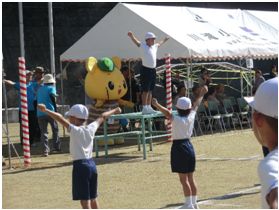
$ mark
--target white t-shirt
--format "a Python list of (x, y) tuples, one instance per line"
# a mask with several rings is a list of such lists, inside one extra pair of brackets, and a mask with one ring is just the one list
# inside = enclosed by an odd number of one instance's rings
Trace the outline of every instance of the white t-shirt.
[(190, 139), (190, 138), (192, 135), (194, 124), (194, 123), (196, 112), (195, 110), (191, 110), (190, 114), (186, 117), (182, 117), (177, 115), (173, 115), (172, 124), (172, 136), (173, 140), (178, 139)]
[(258, 172), (261, 184), (261, 198), (262, 208), (267, 209), (269, 208), (268, 204), (266, 200), (266, 196), (270, 193), (271, 190), (277, 187), (278, 187), (278, 148), (276, 148), (267, 155), (260, 163), (258, 167)]
[(94, 121), (90, 124), (85, 126), (76, 126), (72, 124), (71, 123), (67, 131), (70, 133), (70, 153), (72, 156), (73, 160), (88, 159), (92, 158), (93, 147), (94, 141), (93, 141), (95, 134), (95, 133), (99, 126), (99, 123), (98, 123)]
[(149, 68), (155, 68), (156, 66), (157, 56), (157, 52), (159, 45), (158, 43), (155, 44), (150, 47), (145, 43), (141, 43), (140, 45), (140, 49), (142, 61), (142, 65)]

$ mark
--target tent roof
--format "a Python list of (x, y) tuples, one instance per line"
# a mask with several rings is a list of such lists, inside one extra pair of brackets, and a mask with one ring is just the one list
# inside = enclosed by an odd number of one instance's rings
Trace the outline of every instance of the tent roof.
[(72, 46), (60, 56), (60, 60), (65, 61), (80, 61), (92, 56), (99, 58), (106, 56), (110, 57), (114, 56), (118, 56), (124, 59), (138, 59), (140, 54), (137, 48), (127, 35), (127, 31), (133, 31), (137, 38), (142, 42), (146, 32), (151, 31), (155, 33), (159, 41), (168, 35), (171, 39), (159, 48), (158, 52), (158, 58), (164, 58), (167, 53), (171, 53), (171, 57), (178, 58), (188, 58), (196, 60), (221, 60), (243, 58), (264, 59), (277, 58), (278, 54), (278, 29), (271, 26), (254, 15), (246, 11), (238, 9), (208, 9), (187, 7), (165, 6), (153, 6), (119, 3), (102, 19)]

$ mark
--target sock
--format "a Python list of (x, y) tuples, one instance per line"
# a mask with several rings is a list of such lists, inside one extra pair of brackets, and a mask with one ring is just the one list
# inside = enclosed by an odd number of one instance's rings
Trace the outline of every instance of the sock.
[(190, 206), (192, 205), (192, 196), (186, 196), (185, 199), (185, 205)]
[(192, 203), (193, 205), (197, 204), (197, 195), (192, 195)]
[(199, 209), (199, 207), (197, 203), (197, 195), (193, 195), (192, 198), (192, 205), (193, 205), (195, 209)]

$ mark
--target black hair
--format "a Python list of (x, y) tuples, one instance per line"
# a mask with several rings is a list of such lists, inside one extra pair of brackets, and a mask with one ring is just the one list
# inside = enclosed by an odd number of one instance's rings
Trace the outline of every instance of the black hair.
[(202, 67), (200, 71), (201, 74), (204, 74), (202, 73), (209, 71), (204, 67)]
[(191, 111), (191, 109), (183, 110), (184, 109), (179, 109), (177, 108), (178, 115), (182, 117), (185, 117), (189, 115)]
[(195, 92), (197, 89), (198, 91), (199, 85), (194, 85), (192, 88), (192, 92)]
[(184, 84), (184, 82), (182, 82), (178, 84), (177, 87), (177, 93), (179, 93), (182, 88), (186, 88)]

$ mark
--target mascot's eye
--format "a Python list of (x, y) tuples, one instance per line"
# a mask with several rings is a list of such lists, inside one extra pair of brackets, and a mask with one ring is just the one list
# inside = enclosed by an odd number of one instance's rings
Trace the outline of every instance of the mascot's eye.
[(123, 86), (125, 90), (127, 88), (126, 83), (127, 82), (123, 81)]
[(113, 90), (114, 88), (114, 83), (110, 81), (108, 84), (109, 89)]

